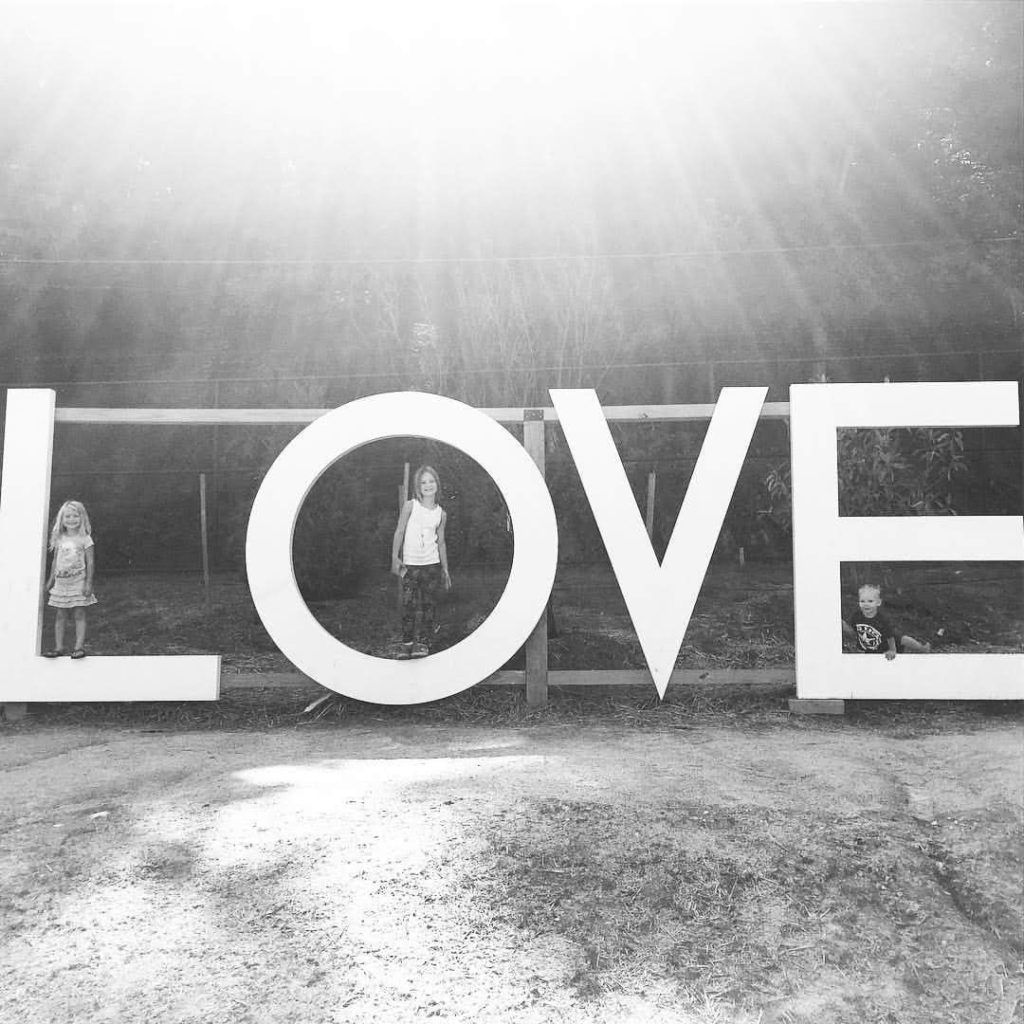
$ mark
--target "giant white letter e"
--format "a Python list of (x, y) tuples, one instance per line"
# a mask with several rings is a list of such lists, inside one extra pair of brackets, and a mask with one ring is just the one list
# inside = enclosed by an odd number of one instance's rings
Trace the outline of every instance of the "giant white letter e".
[(1017, 384), (1011, 382), (950, 383), (816, 384), (790, 386), (797, 689), (800, 698), (939, 699), (1019, 699), (1024, 697), (1024, 654), (939, 654), (897, 657), (892, 663), (883, 658), (841, 653), (840, 561), (1024, 560), (1024, 527), (1020, 516), (956, 516), (840, 517), (838, 504), (837, 427), (1015, 426), (1018, 422)]

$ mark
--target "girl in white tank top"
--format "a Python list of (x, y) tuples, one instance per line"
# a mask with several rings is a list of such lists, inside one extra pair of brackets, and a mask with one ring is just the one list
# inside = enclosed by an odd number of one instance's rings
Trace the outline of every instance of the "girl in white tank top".
[(402, 554), (403, 565), (432, 565), (441, 562), (437, 536), (443, 513), (441, 507), (435, 504), (431, 509), (415, 499), (410, 503), (412, 507), (405, 530)]
[(402, 579), (402, 657), (422, 657), (429, 653), (428, 643), (433, 636), (437, 597), (451, 586), (444, 532), (446, 515), (438, 503), (440, 484), (436, 471), (431, 466), (421, 466), (413, 477), (413, 498), (405, 503), (394, 534), (392, 552), (392, 572)]

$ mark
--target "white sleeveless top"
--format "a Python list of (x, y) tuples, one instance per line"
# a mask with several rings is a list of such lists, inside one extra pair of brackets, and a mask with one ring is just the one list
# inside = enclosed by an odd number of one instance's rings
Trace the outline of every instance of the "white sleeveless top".
[(436, 564), (440, 562), (437, 538), (437, 532), (440, 525), (442, 512), (440, 505), (429, 510), (418, 501), (414, 498), (412, 510), (406, 527), (403, 550), (403, 564), (417, 566)]

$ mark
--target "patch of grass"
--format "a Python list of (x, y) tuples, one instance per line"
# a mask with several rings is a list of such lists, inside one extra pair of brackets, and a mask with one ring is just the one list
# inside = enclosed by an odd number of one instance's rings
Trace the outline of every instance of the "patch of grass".
[[(221, 653), (226, 667), (243, 671), (282, 671), (290, 667), (263, 628), (242, 577), (216, 576), (208, 594), (197, 575), (119, 575), (98, 581), (99, 603), (90, 613), (89, 647), (96, 654)], [(745, 568), (714, 564), (702, 587), (677, 664), (688, 668), (742, 668), (791, 666), (794, 662), (792, 577), (789, 564), (748, 564)], [(900, 585), (887, 589), (886, 600), (904, 631), (935, 643), (940, 650), (1024, 651), (1024, 619), (1020, 584), (1007, 585), (1006, 570), (975, 565), (970, 572), (909, 565), (899, 567)], [(552, 600), (555, 631), (549, 642), (549, 663), (559, 669), (643, 668), (644, 658), (612, 573), (604, 567), (560, 568)], [(357, 597), (310, 603), (310, 610), (326, 631), (359, 651), (384, 656), (398, 633), (395, 578), (381, 572), (369, 578)], [(469, 568), (456, 572), (457, 585), (442, 605), (435, 649), (447, 648), (472, 632), (497, 603), (505, 579), (499, 572)]]
[[(789, 718), (785, 688), (717, 687), (673, 688), (661, 703), (651, 689), (553, 688), (545, 708), (527, 707), (523, 691), (476, 687), (448, 699), (410, 707), (381, 707), (332, 695), (307, 717), (300, 712), (324, 690), (317, 688), (231, 690), (231, 674), (294, 671), (264, 630), (242, 578), (217, 577), (207, 595), (197, 574), (102, 577), (98, 585), (100, 603), (90, 613), (88, 650), (100, 655), (218, 653), (223, 657), (225, 695), (214, 703), (89, 704), (36, 707), (29, 721), (63, 721), (145, 727), (266, 729), (334, 726), (349, 721), (525, 726), (609, 723), (628, 728), (682, 729), (697, 722), (751, 728), (781, 727), (819, 730), (865, 728), (907, 738), (944, 731), (984, 728), (1021, 720), (1022, 705), (1014, 702), (848, 702), (845, 719)], [(792, 590), (789, 565), (748, 564), (744, 569), (714, 565), (703, 587), (677, 665), (704, 669), (792, 666)], [(561, 571), (553, 599), (558, 633), (549, 640), (549, 664), (553, 669), (644, 668), (644, 659), (614, 580), (606, 569), (576, 567)], [(384, 654), (396, 634), (395, 579), (382, 574), (357, 599), (317, 602), (310, 609), (326, 630), (359, 650)], [(502, 578), (484, 571), (463, 571), (444, 613), (438, 647), (448, 646), (467, 634), (496, 603)], [(1000, 585), (985, 578), (982, 566), (962, 583), (937, 588), (945, 613), (956, 607), (993, 608)], [(988, 618), (990, 649), (1021, 649), (1024, 627), (1005, 610)], [(925, 601), (926, 573), (920, 587), (892, 593), (894, 604), (912, 592)]]
[[(582, 964), (572, 982), (581, 998), (611, 991), (635, 994), (667, 984), (689, 1005), (729, 1005), (754, 1012), (774, 1006), (778, 1020), (811, 1021), (818, 996), (832, 1000), (839, 1019), (951, 1022), (992, 1020), (988, 986), (993, 974), (1012, 975), (1020, 948), (1003, 938), (983, 914), (967, 914), (935, 876), (927, 842), (916, 822), (865, 816), (839, 818), (676, 802), (626, 812), (602, 803), (550, 799), (522, 805), (496, 823), (490, 842), (494, 862), (491, 897), (496, 914), (529, 937), (558, 934), (582, 949)], [(973, 864), (979, 890), (989, 892), (994, 878), (1019, 878), (1019, 869), (979, 872)], [(945, 850), (946, 863), (960, 864), (954, 850)]]
[(1021, 886), (1021, 866), (1024, 862), (1024, 830), (1019, 822), (995, 811), (956, 817), (945, 815), (927, 825), (929, 833), (922, 850), (930, 860), (936, 882), (949, 896), (962, 915), (995, 938), (1017, 961), (1024, 961), (1024, 891)]
[[(197, 574), (113, 576), (98, 581), (100, 603), (90, 612), (89, 649), (97, 655), (219, 653), (228, 671), (289, 671), (290, 663), (276, 648), (256, 614), (243, 577), (217, 576), (207, 594)], [(794, 661), (791, 566), (750, 563), (744, 569), (722, 565), (713, 566), (702, 588), (676, 665), (689, 668), (791, 667)], [(933, 568), (908, 566), (900, 568), (901, 586), (887, 591), (887, 601), (905, 631), (934, 642), (940, 650), (981, 651), (1024, 651), (1024, 624), (1019, 587), (1007, 587), (1005, 575), (988, 577), (984, 566), (947, 578)], [(611, 571), (601, 567), (561, 568), (553, 596), (554, 633), (549, 641), (549, 664), (558, 669), (642, 669), (646, 663)], [(311, 603), (309, 609), (325, 630), (356, 650), (387, 657), (398, 632), (395, 579), (382, 572), (368, 579), (358, 597)], [(504, 580), (502, 574), (482, 569), (457, 571), (457, 585), (442, 606), (435, 650), (451, 646), (470, 633), (496, 605)], [(521, 651), (507, 667), (522, 667)]]

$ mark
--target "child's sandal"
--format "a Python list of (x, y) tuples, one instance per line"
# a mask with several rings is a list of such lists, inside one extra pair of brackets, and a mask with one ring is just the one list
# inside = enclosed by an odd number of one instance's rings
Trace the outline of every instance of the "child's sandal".
[(77, 648), (72, 651), (70, 656), (72, 660), (78, 660), (82, 659), (86, 657), (86, 651), (82, 648)]
[(53, 648), (42, 652), (42, 656), (49, 659), (55, 659), (62, 656), (67, 652), (63, 649)]

